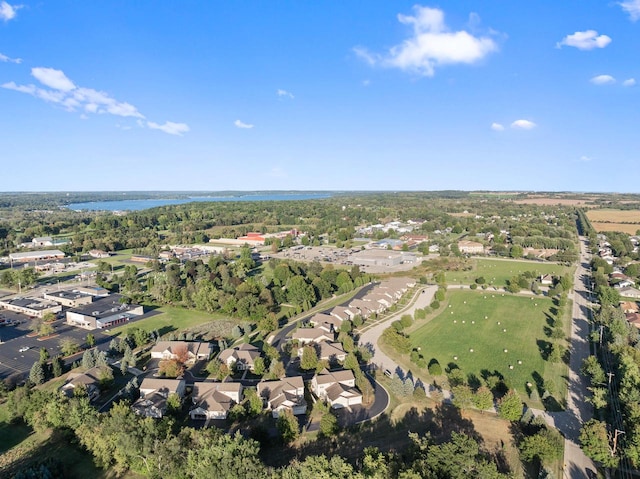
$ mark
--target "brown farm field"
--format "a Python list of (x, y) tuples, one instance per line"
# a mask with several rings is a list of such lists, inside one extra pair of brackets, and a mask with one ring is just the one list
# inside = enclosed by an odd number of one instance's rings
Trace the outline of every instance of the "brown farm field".
[(587, 216), (593, 226), (598, 232), (603, 231), (618, 231), (630, 234), (635, 234), (640, 228), (640, 210), (627, 210), (605, 209), (596, 209), (587, 211)]
[(531, 204), (544, 206), (551, 205), (579, 206), (588, 206), (587, 203), (593, 200), (590, 198), (580, 199), (560, 198), (538, 197), (532, 197), (524, 199), (514, 200), (514, 203), (521, 204)]

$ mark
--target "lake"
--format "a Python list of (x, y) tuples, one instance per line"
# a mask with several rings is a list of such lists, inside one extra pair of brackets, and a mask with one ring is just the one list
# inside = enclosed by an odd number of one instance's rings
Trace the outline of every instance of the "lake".
[(239, 201), (243, 202), (256, 201), (285, 201), (319, 199), (328, 198), (332, 196), (330, 193), (280, 193), (250, 194), (238, 196), (220, 196), (194, 197), (178, 199), (149, 199), (127, 200), (103, 201), (79, 203), (73, 203), (66, 206), (68, 209), (75, 210), (106, 211), (136, 211), (163, 206), (184, 204), (194, 202), (226, 202)]

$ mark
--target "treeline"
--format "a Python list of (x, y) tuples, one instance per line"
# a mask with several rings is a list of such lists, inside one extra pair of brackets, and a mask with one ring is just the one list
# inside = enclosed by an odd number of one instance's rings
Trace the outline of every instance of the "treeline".
[[(640, 355), (638, 351), (640, 340), (638, 329), (628, 323), (623, 312), (615, 305), (603, 302), (594, 319), (597, 327), (591, 338), (602, 346), (598, 348), (598, 355), (588, 357), (583, 364), (583, 372), (590, 380), (590, 400), (595, 410), (595, 419), (585, 424), (580, 432), (583, 449), (588, 456), (608, 467), (616, 467), (622, 460), (624, 467), (638, 468), (640, 464), (640, 392)], [(615, 452), (610, 442), (615, 428), (625, 433), (618, 438)]]
[[(274, 232), (295, 227), (307, 233), (310, 241), (335, 243), (351, 240), (357, 227), (395, 220), (406, 222), (410, 220), (423, 220), (414, 233), (428, 234), (449, 228), (458, 234), (492, 233), (498, 238), (502, 231), (511, 231), (514, 237), (538, 237), (571, 239), (574, 226), (573, 211), (565, 207), (526, 205), (500, 199), (479, 198), (462, 192), (410, 193), (374, 193), (355, 195), (336, 195), (326, 199), (297, 201), (217, 202), (196, 202), (131, 212), (121, 216), (106, 212), (78, 212), (57, 208), (45, 209), (10, 207), (3, 211), (3, 222), (0, 226), (0, 245), (7, 251), (13, 251), (18, 244), (39, 236), (61, 235), (72, 240), (71, 244), (63, 247), (64, 251), (71, 254), (96, 248), (111, 251), (134, 248), (158, 248), (165, 244), (188, 244), (206, 242), (213, 238), (241, 236), (250, 231)], [(400, 234), (390, 231), (378, 235), (394, 237)], [(71, 196), (69, 200), (81, 200)]]
[(136, 302), (145, 300), (160, 304), (172, 304), (212, 313), (217, 312), (256, 322), (261, 330), (271, 331), (277, 328), (277, 315), (286, 304), (291, 315), (310, 309), (321, 300), (329, 298), (336, 294), (346, 293), (371, 281), (371, 276), (361, 272), (357, 265), (348, 270), (339, 270), (330, 265), (323, 266), (316, 261), (308, 264), (271, 258), (263, 269), (257, 268), (248, 246), (241, 249), (239, 258), (225, 258), (221, 256), (211, 256), (207, 264), (201, 260), (166, 264), (154, 263), (155, 270), (140, 280), (133, 273), (108, 279), (104, 273), (98, 276), (97, 283), (115, 290), (114, 282), (122, 283), (119, 287)]
[[(260, 443), (250, 437), (226, 434), (215, 428), (194, 429), (189, 427), (181, 428), (170, 418), (158, 420), (136, 416), (126, 402), (116, 403), (107, 414), (99, 414), (90, 404), (86, 396), (65, 397), (53, 392), (22, 387), (8, 394), (7, 405), (12, 422), (24, 422), (38, 432), (51, 428), (66, 441), (82, 448), (92, 455), (97, 466), (120, 474), (130, 471), (152, 478), (174, 479), (212, 477), (227, 479), (305, 479), (328, 478), (361, 479), (370, 478), (411, 479), (423, 477), (481, 477), (485, 479), (499, 479), (509, 477), (499, 472), (495, 461), (481, 450), (476, 440), (461, 433), (453, 433), (450, 440), (437, 444), (431, 437), (410, 433), (411, 446), (402, 451), (382, 452), (374, 447), (365, 448), (354, 466), (338, 455), (326, 456), (308, 456), (281, 468), (267, 467), (260, 458)], [(65, 477), (65, 465), (51, 457), (44, 459), (32, 458), (32, 463), (20, 466), (17, 470), (6, 469), (1, 473), (13, 477)]]

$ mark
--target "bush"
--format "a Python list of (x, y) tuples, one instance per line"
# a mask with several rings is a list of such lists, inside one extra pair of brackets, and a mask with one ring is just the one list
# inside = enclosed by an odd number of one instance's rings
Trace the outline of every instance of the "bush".
[(404, 329), (412, 325), (413, 321), (413, 319), (410, 314), (405, 314), (404, 316), (403, 314), (400, 320), (400, 321)]
[(430, 362), (428, 366), (428, 370), (430, 375), (434, 376), (438, 376), (442, 374), (442, 368), (438, 361), (434, 358)]
[(436, 300), (435, 300), (431, 302), (430, 307), (434, 310), (435, 310), (439, 309), (440, 305), (440, 302)]
[(473, 283), (470, 285), (470, 289), (472, 290), (476, 290), (478, 286), (477, 284)]

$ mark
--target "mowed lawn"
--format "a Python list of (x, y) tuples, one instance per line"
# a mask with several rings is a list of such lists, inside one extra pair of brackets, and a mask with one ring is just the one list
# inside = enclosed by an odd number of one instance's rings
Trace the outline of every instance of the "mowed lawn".
[(428, 362), (435, 357), (444, 369), (450, 363), (454, 363), (467, 375), (474, 374), (480, 379), (484, 370), (492, 373), (496, 371), (504, 377), (508, 385), (518, 390), (526, 401), (526, 383), (538, 384), (540, 376), (547, 382), (552, 381), (560, 397), (564, 397), (565, 386), (561, 385), (561, 375), (566, 373), (566, 366), (558, 364), (552, 365), (543, 359), (538, 341), (544, 342), (551, 341), (545, 335), (544, 328), (547, 324), (547, 314), (552, 304), (551, 300), (543, 297), (523, 297), (499, 293), (464, 291), (453, 291), (448, 293), (449, 303), (442, 313), (423, 326), (411, 333), (410, 337), (413, 347), (421, 347), (420, 352)]
[(558, 276), (562, 276), (571, 270), (567, 267), (559, 264), (522, 260), (507, 260), (478, 258), (471, 260), (474, 265), (471, 271), (454, 271), (446, 272), (446, 280), (448, 285), (463, 284), (471, 284), (479, 277), (484, 277), (487, 284), (502, 287), (506, 286), (508, 280), (515, 275), (519, 275), (527, 271), (535, 271), (537, 275), (550, 274)]
[(150, 332), (156, 330), (163, 334), (173, 331), (178, 331), (209, 322), (223, 319), (227, 317), (222, 315), (168, 306), (164, 306), (155, 310), (151, 316), (133, 322), (110, 330), (110, 334), (116, 335), (122, 333), (131, 328), (141, 328)]

